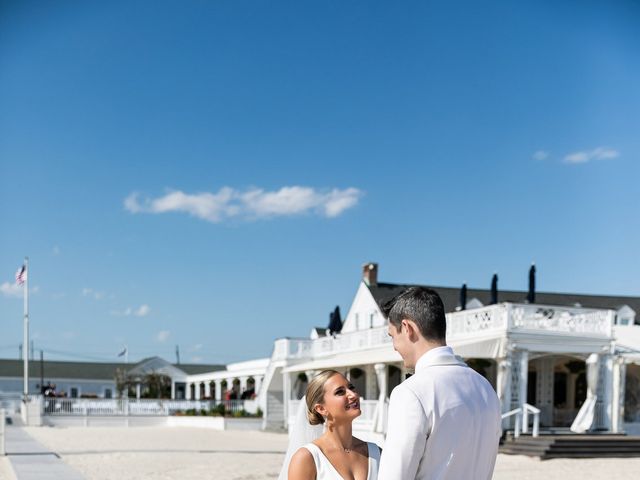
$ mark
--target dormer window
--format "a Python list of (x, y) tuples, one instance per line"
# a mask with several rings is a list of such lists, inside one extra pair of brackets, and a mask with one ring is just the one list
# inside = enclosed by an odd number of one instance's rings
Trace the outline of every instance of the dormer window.
[(636, 312), (632, 308), (627, 305), (622, 305), (624, 306), (619, 307), (616, 313), (616, 322), (615, 320), (616, 325), (635, 325), (635, 320)]

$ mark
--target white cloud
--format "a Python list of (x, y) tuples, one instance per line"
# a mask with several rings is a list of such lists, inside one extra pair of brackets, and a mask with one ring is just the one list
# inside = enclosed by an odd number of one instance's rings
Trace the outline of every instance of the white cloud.
[(116, 316), (130, 316), (145, 317), (150, 313), (151, 309), (148, 304), (144, 304), (137, 308), (128, 307), (121, 311), (119, 310), (111, 310), (109, 314)]
[(617, 150), (606, 147), (599, 147), (590, 151), (579, 151), (568, 154), (564, 158), (564, 162), (570, 164), (577, 164), (586, 163), (592, 160), (605, 160), (618, 158), (620, 154)]
[(96, 300), (101, 300), (105, 298), (106, 294), (103, 292), (94, 290), (90, 288), (83, 288), (82, 291), (82, 295), (86, 297), (86, 296), (90, 296), (94, 298)]
[(147, 316), (150, 312), (150, 308), (148, 305), (144, 304), (137, 309), (132, 313), (136, 316), (141, 317)]
[(60, 254), (60, 250), (59, 246), (55, 245), (52, 250), (52, 254), (55, 256), (61, 255)]
[(78, 335), (77, 332), (73, 331), (66, 331), (62, 333), (61, 332), (61, 337), (67, 340), (69, 340), (77, 338)]
[(190, 359), (191, 362), (196, 363), (201, 363), (203, 361), (203, 357), (199, 356), (192, 356)]
[(541, 161), (547, 159), (549, 156), (549, 152), (542, 150), (537, 150), (532, 156), (532, 157), (534, 160)]
[(225, 186), (215, 193), (209, 192), (190, 194), (179, 191), (172, 191), (161, 197), (140, 199), (138, 193), (132, 193), (124, 201), (124, 208), (131, 213), (151, 213), (182, 212), (213, 223), (217, 223), (233, 218), (249, 220), (314, 213), (330, 218), (336, 217), (357, 204), (363, 193), (357, 188), (335, 189), (328, 191), (320, 191), (310, 187), (288, 186), (275, 191), (266, 191), (257, 187), (242, 192)]
[(0, 291), (4, 296), (9, 297), (21, 298), (23, 295), (23, 287), (15, 283), (5, 282), (0, 285)]
[(156, 341), (162, 343), (169, 339), (170, 333), (170, 331), (166, 330), (162, 330), (157, 333), (155, 337)]
[(199, 351), (203, 348), (203, 344), (196, 344), (192, 347), (191, 347), (190, 351), (193, 352)]

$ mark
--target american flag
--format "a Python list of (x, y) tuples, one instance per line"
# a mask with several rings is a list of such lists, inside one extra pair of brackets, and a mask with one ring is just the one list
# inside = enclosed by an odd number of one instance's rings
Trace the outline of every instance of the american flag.
[(118, 357), (121, 357), (127, 354), (128, 348), (127, 350), (127, 346), (124, 346), (123, 350), (118, 354)]
[(16, 284), (21, 285), (25, 283), (25, 281), (27, 273), (25, 265), (22, 265), (16, 272), (15, 279), (16, 277)]

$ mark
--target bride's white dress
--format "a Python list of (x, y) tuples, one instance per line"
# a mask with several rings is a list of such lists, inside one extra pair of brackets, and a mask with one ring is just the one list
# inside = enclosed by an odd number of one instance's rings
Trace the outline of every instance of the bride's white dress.
[[(305, 448), (312, 454), (316, 468), (316, 480), (344, 480), (322, 452), (319, 447), (312, 443), (308, 443), (302, 447)], [(368, 471), (367, 480), (377, 480), (377, 475), (380, 458), (380, 452), (379, 448), (375, 443), (367, 442), (368, 452)]]

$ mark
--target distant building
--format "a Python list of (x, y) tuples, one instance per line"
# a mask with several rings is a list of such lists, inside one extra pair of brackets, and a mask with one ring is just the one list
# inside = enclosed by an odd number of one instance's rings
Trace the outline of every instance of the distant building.
[[(188, 376), (225, 369), (224, 365), (172, 364), (159, 357), (151, 357), (136, 363), (73, 362), (67, 361), (29, 361), (29, 392), (37, 395), (47, 388), (55, 387), (55, 394), (74, 398), (86, 397), (99, 398), (113, 398), (117, 397), (116, 376), (119, 370), (132, 379), (137, 387), (137, 396), (140, 396), (145, 375), (154, 373), (168, 376), (171, 380), (173, 398), (185, 398)], [(23, 360), (0, 359), (0, 394), (21, 394), (23, 390)]]

